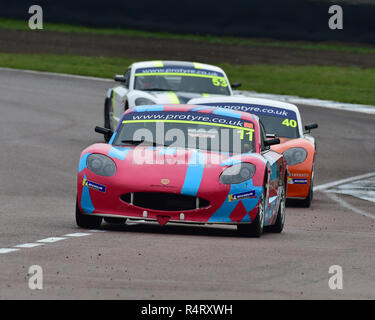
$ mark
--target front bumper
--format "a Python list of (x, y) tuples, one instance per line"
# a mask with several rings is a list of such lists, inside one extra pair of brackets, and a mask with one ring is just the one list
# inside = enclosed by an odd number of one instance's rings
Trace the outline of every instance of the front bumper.
[(287, 179), (287, 198), (292, 199), (304, 199), (308, 197), (311, 181), (312, 180), (311, 171), (306, 170), (306, 166), (295, 165), (293, 166), (288, 166), (288, 171), (289, 169), (290, 175)]
[[(147, 192), (160, 193), (179, 194), (180, 190), (172, 188), (174, 186), (156, 186), (143, 184), (143, 189), (134, 189), (134, 185), (127, 187), (119, 182), (118, 184), (109, 178), (94, 176), (86, 172), (87, 176), (83, 173), (78, 175), (77, 186), (77, 194), (79, 207), (84, 214), (95, 215), (106, 217), (117, 217), (144, 220), (158, 221), (161, 225), (167, 222), (210, 224), (230, 224), (251, 223), (257, 214), (260, 197), (263, 192), (263, 186), (253, 186), (251, 181), (243, 184), (233, 186), (223, 185), (219, 184), (213, 188), (201, 188), (196, 195), (191, 195), (207, 201), (209, 205), (190, 210), (178, 210), (174, 211), (158, 210), (133, 205), (131, 201), (126, 202), (122, 196), (128, 193)], [(240, 194), (249, 189), (252, 190), (247, 197), (240, 200), (233, 200), (233, 194)]]

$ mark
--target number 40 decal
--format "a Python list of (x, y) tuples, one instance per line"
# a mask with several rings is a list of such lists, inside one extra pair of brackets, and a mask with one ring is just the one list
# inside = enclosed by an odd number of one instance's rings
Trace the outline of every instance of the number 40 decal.
[(282, 123), (282, 125), (288, 126), (289, 128), (289, 126), (294, 128), (297, 127), (297, 121), (292, 119), (288, 120), (290, 119), (285, 119)]

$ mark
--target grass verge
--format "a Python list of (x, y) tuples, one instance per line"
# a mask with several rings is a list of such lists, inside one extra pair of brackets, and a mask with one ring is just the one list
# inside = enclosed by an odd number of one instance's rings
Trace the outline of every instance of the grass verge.
[[(352, 103), (375, 105), (375, 92), (374, 88), (375, 78), (375, 69), (364, 69), (352, 67), (314, 66), (270, 65), (251, 65), (247, 66), (227, 64), (219, 64), (226, 72), (232, 82), (240, 81), (243, 85), (241, 89), (267, 93), (296, 95), (301, 97), (316, 98)], [(43, 54), (16, 54), (0, 53), (0, 67), (35, 70), (107, 78), (113, 78), (114, 75), (123, 73), (128, 65), (137, 60), (129, 58), (95, 57)]]
[[(95, 28), (83, 26), (62, 24), (45, 22), (42, 30), (60, 32), (86, 33), (108, 35), (119, 35), (141, 37), (186, 40), (202, 41), (210, 43), (223, 44), (257, 46), (287, 47), (292, 48), (296, 48), (308, 50), (320, 50), (339, 51), (370, 54), (375, 54), (375, 46), (371, 45), (338, 43), (330, 42), (318, 42), (296, 41), (279, 41), (267, 39), (260, 39), (236, 37), (189, 34), (179, 34), (164, 32), (155, 32), (129, 29), (115, 28)], [(26, 20), (21, 20), (0, 18), (0, 29), (23, 30), (30, 30)]]

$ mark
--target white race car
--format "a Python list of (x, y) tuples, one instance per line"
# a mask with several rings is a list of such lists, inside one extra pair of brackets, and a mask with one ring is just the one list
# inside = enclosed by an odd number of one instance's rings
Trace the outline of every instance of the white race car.
[[(241, 83), (230, 84), (225, 72), (219, 67), (206, 64), (190, 62), (176, 61), (145, 61), (134, 63), (128, 67), (124, 75), (116, 75), (114, 80), (121, 83), (120, 85), (109, 89), (107, 92), (104, 107), (104, 126), (114, 132), (117, 126), (118, 122), (125, 110), (131, 107), (142, 105), (163, 104), (184, 104), (193, 98), (216, 96), (232, 96), (232, 88), (240, 87)], [(107, 136), (104, 138), (108, 141), (111, 137)]]

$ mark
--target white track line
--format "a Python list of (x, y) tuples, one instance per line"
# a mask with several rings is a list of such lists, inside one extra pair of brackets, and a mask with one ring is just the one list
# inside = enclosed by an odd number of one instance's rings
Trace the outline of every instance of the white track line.
[(313, 189), (314, 193), (316, 191), (323, 191), (330, 188), (346, 183), (352, 182), (354, 181), (363, 179), (375, 176), (375, 172), (370, 172), (372, 173), (369, 173), (352, 177), (335, 181), (317, 186), (316, 185)]
[(7, 248), (0, 248), (0, 254), (3, 254), (16, 251), (20, 250), (21, 249)]
[(375, 176), (372, 177), (355, 181), (334, 187), (326, 191), (327, 192), (339, 194), (349, 195), (357, 198), (375, 203)]
[(286, 95), (282, 95), (262, 93), (247, 91), (235, 91), (235, 94), (244, 95), (244, 96), (262, 98), (282, 101), (291, 103), (296, 104), (311, 105), (309, 106), (320, 107), (345, 111), (349, 111), (370, 114), (375, 115), (375, 106), (370, 105), (354, 104), (340, 102), (334, 101), (317, 99), (309, 98), (304, 98), (296, 96)]
[(338, 203), (345, 208), (346, 208), (356, 213), (367, 217), (373, 219), (375, 219), (375, 215), (366, 212), (351, 205), (342, 199), (339, 198), (336, 194), (332, 193), (325, 193), (327, 197), (328, 197)]
[(368, 178), (375, 176), (375, 172), (371, 172), (371, 173), (364, 174), (339, 180), (321, 185), (314, 187), (313, 192), (320, 191), (325, 191), (325, 195), (332, 200), (336, 202), (341, 205), (341, 206), (354, 212), (372, 219), (375, 219), (375, 215), (364, 211), (353, 206), (341, 198), (340, 199), (334, 191), (335, 190), (329, 190), (330, 188), (338, 186), (344, 184), (350, 183), (354, 181), (360, 180)]
[(38, 246), (42, 246), (45, 244), (43, 243), (24, 243), (26, 244), (22, 244), (14, 246), (14, 247), (19, 248), (33, 248)]
[(81, 237), (90, 235), (90, 233), (72, 233), (68, 234), (65, 234), (64, 237)]
[(99, 81), (114, 82), (114, 80), (106, 78), (93, 77), (87, 76), (74, 75), (70, 74), (58, 73), (30, 70), (22, 69), (2, 68), (1, 66), (0, 71), (9, 71), (22, 72), (30, 74), (46, 75), (53, 76), (68, 78), (82, 79), (85, 80)]
[(13, 252), (22, 249), (32, 248), (42, 246), (46, 244), (53, 243), (71, 238), (81, 237), (88, 236), (94, 233), (95, 232), (106, 232), (103, 230), (89, 230), (90, 233), (78, 233), (80, 232), (65, 234), (64, 236), (60, 237), (51, 237), (39, 240), (35, 242), (31, 243), (27, 243), (11, 246), (14, 248), (0, 248), (0, 254), (3, 254)]
[(42, 240), (37, 240), (37, 242), (46, 243), (52, 243), (63, 240), (68, 239), (64, 237), (48, 237), (50, 238), (40, 239)]

